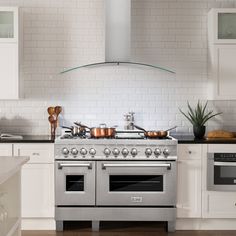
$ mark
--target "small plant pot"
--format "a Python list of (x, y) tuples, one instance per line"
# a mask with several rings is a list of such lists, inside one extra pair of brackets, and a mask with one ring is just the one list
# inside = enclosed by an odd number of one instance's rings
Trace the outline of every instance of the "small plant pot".
[(193, 126), (193, 132), (196, 139), (202, 139), (203, 138), (205, 134), (206, 128), (205, 126)]

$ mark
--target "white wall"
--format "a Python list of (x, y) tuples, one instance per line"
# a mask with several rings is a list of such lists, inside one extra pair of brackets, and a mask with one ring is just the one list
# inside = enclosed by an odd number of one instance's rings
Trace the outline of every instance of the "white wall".
[[(24, 83), (24, 99), (17, 101), (0, 101), (0, 123), (1, 131), (29, 134), (49, 134), (47, 107), (53, 105), (63, 105), (63, 115), (67, 122), (77, 120), (93, 126), (105, 122), (109, 125), (118, 125), (123, 126), (123, 114), (131, 110), (136, 112), (136, 120), (138, 124), (147, 128), (165, 128), (175, 125), (179, 126), (178, 131), (191, 132), (191, 126), (178, 111), (178, 107), (186, 107), (187, 100), (194, 104), (198, 99), (205, 100), (207, 93), (207, 11), (213, 7), (236, 7), (236, 0), (184, 0), (132, 0), (132, 52), (134, 60), (160, 65), (177, 71), (175, 76), (155, 70), (145, 68), (124, 66), (106, 67), (99, 67), (77, 71), (62, 75), (59, 73), (65, 68), (104, 60), (104, 0), (0, 0), (0, 5), (19, 6), (22, 17), (23, 30), (21, 64), (21, 79)], [(216, 121), (209, 123), (208, 129), (223, 126), (228, 129), (236, 127), (236, 102), (229, 101), (209, 103), (217, 111), (224, 111), (223, 116)]]

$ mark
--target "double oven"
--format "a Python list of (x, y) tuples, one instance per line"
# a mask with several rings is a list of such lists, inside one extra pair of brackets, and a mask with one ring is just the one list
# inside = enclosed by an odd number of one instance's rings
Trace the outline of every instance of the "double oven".
[(166, 161), (158, 162), (150, 161), (146, 162), (142, 161), (56, 161), (56, 206), (68, 206), (74, 207), (83, 206), (165, 206), (175, 205), (176, 193), (176, 161)]

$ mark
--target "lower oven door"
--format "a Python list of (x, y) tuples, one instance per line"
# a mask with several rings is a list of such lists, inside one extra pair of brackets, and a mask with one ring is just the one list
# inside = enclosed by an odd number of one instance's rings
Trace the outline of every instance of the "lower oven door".
[(106, 161), (99, 161), (97, 164), (97, 191), (96, 195), (97, 199), (97, 205), (103, 205), (113, 206), (117, 205), (122, 206), (168, 206), (176, 204), (176, 162), (138, 162), (134, 161), (128, 162), (116, 161), (112, 162)]
[(95, 162), (83, 161), (57, 161), (55, 164), (55, 178), (56, 186), (55, 184), (56, 192), (55, 190), (56, 196), (56, 206), (62, 205), (71, 206), (77, 205), (75, 206), (84, 205), (95, 205), (95, 195), (94, 191), (95, 187)]

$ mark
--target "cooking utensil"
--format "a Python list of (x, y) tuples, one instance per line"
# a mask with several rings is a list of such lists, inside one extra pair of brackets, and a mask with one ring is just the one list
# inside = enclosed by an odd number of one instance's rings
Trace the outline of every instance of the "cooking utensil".
[(137, 129), (142, 130), (144, 133), (145, 137), (150, 138), (164, 138), (168, 135), (168, 131), (175, 129), (177, 126), (171, 128), (166, 130), (148, 131), (141, 127), (134, 124), (132, 125)]
[(51, 135), (54, 140), (55, 137), (56, 126), (57, 124), (57, 120), (55, 116), (56, 115), (50, 115), (48, 118), (49, 121), (51, 126)]
[(87, 126), (82, 124), (79, 122), (75, 122), (75, 124), (81, 127), (82, 127), (86, 128), (90, 130), (90, 134), (91, 138), (114, 138), (116, 133), (116, 129), (115, 127), (111, 127), (111, 128), (106, 127), (106, 124), (100, 124), (100, 126), (98, 127), (93, 127), (91, 128)]
[(53, 107), (48, 107), (48, 109), (47, 110), (49, 115), (52, 116), (55, 112), (55, 108)]
[(86, 133), (86, 129), (82, 127), (74, 126), (69, 127), (65, 126), (62, 126), (62, 128), (69, 129), (70, 130), (72, 135), (75, 136), (80, 136), (85, 134)]
[(57, 117), (58, 117), (58, 116), (61, 112), (62, 111), (62, 107), (60, 106), (56, 106), (54, 110), (55, 113)]

